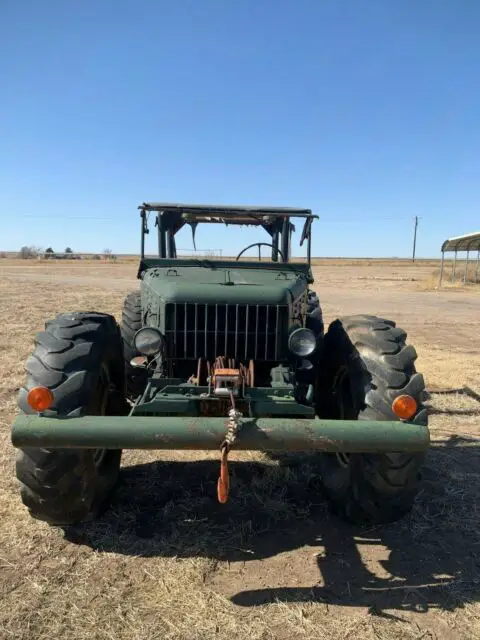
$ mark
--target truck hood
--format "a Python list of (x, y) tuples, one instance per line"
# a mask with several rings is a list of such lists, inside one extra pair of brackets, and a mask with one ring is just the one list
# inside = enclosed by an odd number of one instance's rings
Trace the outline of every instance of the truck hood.
[(275, 268), (255, 267), (242, 268), (237, 265), (227, 266), (218, 266), (211, 263), (209, 267), (194, 263), (192, 266), (178, 265), (167, 267), (156, 267), (148, 269), (143, 273), (143, 283), (164, 302), (188, 302), (208, 304), (216, 303), (237, 304), (287, 304), (304, 292), (307, 285), (308, 277), (304, 267), (296, 270), (289, 265), (285, 269), (275, 265)]

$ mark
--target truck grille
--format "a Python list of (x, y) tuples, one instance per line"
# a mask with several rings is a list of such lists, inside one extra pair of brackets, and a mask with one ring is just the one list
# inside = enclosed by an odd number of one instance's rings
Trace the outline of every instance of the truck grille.
[(212, 361), (218, 356), (226, 356), (243, 360), (251, 359), (260, 360), (279, 360), (284, 357), (288, 315), (288, 307), (284, 305), (248, 305), (230, 304), (170, 303), (166, 306), (165, 332), (170, 358), (193, 359), (202, 357)]

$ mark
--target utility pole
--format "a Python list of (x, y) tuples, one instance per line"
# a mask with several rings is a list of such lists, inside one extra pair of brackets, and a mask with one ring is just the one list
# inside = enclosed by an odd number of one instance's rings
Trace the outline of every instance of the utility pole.
[(416, 245), (417, 231), (419, 217), (417, 216), (415, 216), (414, 236), (413, 241), (413, 250), (412, 261), (415, 262)]

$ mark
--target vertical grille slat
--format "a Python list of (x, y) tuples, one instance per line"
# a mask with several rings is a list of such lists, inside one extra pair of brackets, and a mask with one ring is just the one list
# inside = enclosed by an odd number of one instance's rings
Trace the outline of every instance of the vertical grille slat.
[(255, 334), (255, 343), (254, 354), (254, 358), (257, 359), (258, 355), (258, 337), (259, 317), (259, 306), (257, 303), (256, 308), (256, 313)]
[(194, 326), (194, 358), (198, 358), (197, 342), (198, 330), (198, 305), (199, 304), (195, 303), (195, 307)]
[(239, 306), (240, 305), (236, 304), (236, 308), (235, 329), (235, 345), (234, 354), (238, 354), (238, 333), (239, 313)]
[(286, 357), (286, 347), (285, 340), (288, 321), (288, 309), (286, 305), (270, 304), (238, 304), (216, 303), (212, 304), (182, 303), (167, 303), (165, 313), (165, 328), (169, 357), (176, 359), (192, 359), (205, 358), (212, 361), (218, 356), (224, 356), (246, 362), (250, 359), (262, 361), (277, 361)]
[(187, 358), (187, 354), (188, 326), (188, 304), (184, 302), (184, 355), (185, 359)]
[[(173, 351), (172, 355), (175, 355), (176, 351), (177, 339), (177, 305), (175, 304), (173, 305), (174, 309), (173, 328), (173, 340), (172, 351)], [(167, 323), (167, 319), (166, 317), (166, 321)]]
[(266, 319), (265, 340), (265, 355), (264, 359), (268, 361), (268, 356), (269, 336), (269, 306), (267, 305), (265, 306), (266, 310)]
[[(228, 323), (229, 307), (227, 303), (225, 306), (225, 342), (224, 355), (226, 356), (228, 352), (228, 341), (229, 321)], [(221, 355), (223, 354), (218, 354)]]
[(246, 308), (246, 316), (245, 337), (245, 347), (244, 356), (245, 360), (247, 359), (248, 355), (248, 339), (249, 319), (249, 306), (247, 303)]
[(217, 351), (218, 331), (218, 304), (215, 304), (215, 324), (214, 343), (215, 345), (214, 350), (215, 356), (213, 357), (216, 357)]
[(208, 306), (206, 303), (204, 306), (204, 352), (206, 355), (208, 348), (208, 332), (207, 334), (208, 328), (209, 317), (208, 310)]
[(279, 305), (276, 305), (276, 316), (275, 325), (278, 330), (275, 331), (275, 360), (279, 359), (278, 358), (278, 341), (280, 326), (280, 322), (279, 318), (280, 314), (280, 309)]

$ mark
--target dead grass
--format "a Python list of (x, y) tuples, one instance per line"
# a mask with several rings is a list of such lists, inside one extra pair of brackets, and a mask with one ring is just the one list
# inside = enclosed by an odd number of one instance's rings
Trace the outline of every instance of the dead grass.
[[(16, 412), (16, 390), (23, 380), (23, 367), (36, 331), (56, 312), (91, 308), (119, 314), (123, 297), (132, 284), (126, 280), (124, 289), (90, 288), (53, 282), (0, 280), (0, 626), (0, 638), (102, 640), (226, 639), (277, 640), (334, 638), (368, 640), (470, 639), (480, 637), (478, 548), (480, 468), (478, 437), (478, 416), (437, 413), (432, 418), (432, 446), (425, 469), (424, 486), (411, 517), (394, 525), (365, 529), (350, 527), (329, 516), (319, 490), (315, 457), (272, 457), (246, 452), (232, 455), (233, 481), (231, 502), (221, 508), (215, 501), (217, 465), (215, 453), (125, 451), (123, 462), (123, 479), (111, 509), (96, 522), (64, 532), (31, 520), (19, 500), (14, 473), (15, 452), (9, 440), (11, 422)], [(479, 327), (470, 326), (472, 347), (455, 343), (456, 326), (453, 318), (427, 317), (422, 310), (421, 322), (443, 322), (450, 340), (429, 345), (414, 314), (409, 337), (419, 352), (418, 364), (429, 384), (440, 386), (471, 386), (480, 391), (480, 355), (473, 343)], [(439, 412), (476, 407), (463, 396), (434, 396), (430, 401)], [(330, 297), (330, 315), (336, 302)]]
[[(471, 350), (464, 348), (455, 348), (454, 344), (446, 344), (442, 347), (438, 345), (430, 345), (421, 341), (415, 341), (415, 346), (419, 355), (416, 364), (418, 370), (423, 372), (428, 384), (451, 388), (458, 388), (464, 385), (468, 386), (480, 393), (480, 349), (475, 348), (474, 343)], [(464, 403), (471, 401), (465, 395), (457, 398), (460, 405), (454, 404), (458, 408), (464, 408)], [(454, 335), (451, 335), (451, 342), (454, 342)], [(444, 396), (450, 399), (452, 397)]]
[[(454, 272), (453, 267), (453, 262), (450, 261), (444, 265), (441, 287), (448, 290), (465, 288), (470, 289), (480, 289), (480, 268), (477, 267), (476, 259), (470, 262), (467, 269), (466, 278), (465, 277), (465, 264), (464, 260), (458, 261), (455, 270), (455, 277), (453, 277)], [(424, 289), (438, 289), (440, 285), (440, 269), (437, 263), (432, 271), (422, 282)]]

